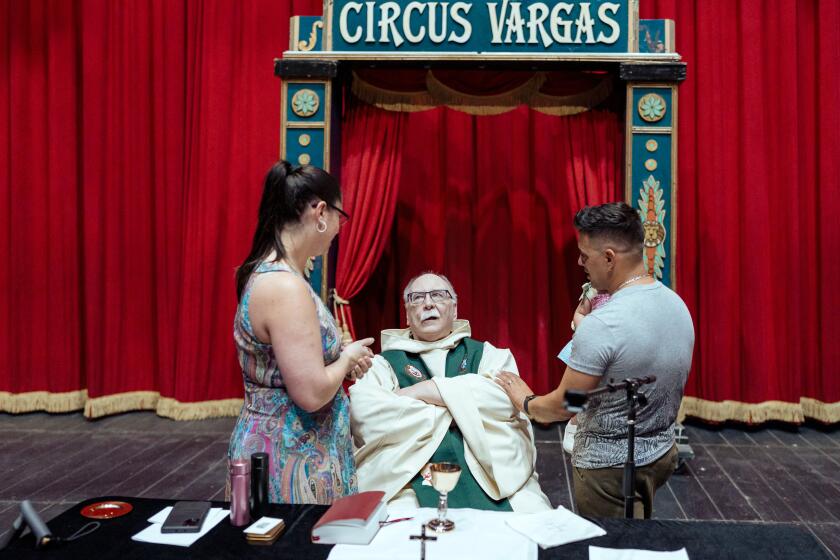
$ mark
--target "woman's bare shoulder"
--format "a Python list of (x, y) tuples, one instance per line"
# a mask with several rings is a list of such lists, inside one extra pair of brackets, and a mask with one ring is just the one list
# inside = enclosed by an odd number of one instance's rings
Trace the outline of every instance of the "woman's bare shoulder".
[(273, 271), (261, 273), (255, 278), (251, 293), (251, 305), (282, 305), (297, 302), (305, 302), (309, 300), (309, 289), (304, 280), (295, 273), (287, 271)]

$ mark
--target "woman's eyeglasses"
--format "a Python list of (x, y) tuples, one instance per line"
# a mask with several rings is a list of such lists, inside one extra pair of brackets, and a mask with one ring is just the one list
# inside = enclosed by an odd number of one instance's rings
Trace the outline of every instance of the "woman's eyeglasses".
[(350, 219), (350, 215), (342, 209), (326, 201), (327, 206), (338, 212), (340, 216), (339, 221), (340, 226), (344, 226)]

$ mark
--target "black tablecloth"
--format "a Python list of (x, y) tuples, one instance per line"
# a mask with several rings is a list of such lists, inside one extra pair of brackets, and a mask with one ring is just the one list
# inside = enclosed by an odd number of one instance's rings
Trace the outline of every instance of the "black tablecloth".
[[(131, 540), (131, 536), (148, 526), (148, 518), (175, 501), (111, 496), (91, 499), (69, 509), (48, 524), (54, 535), (68, 536), (90, 521), (78, 513), (85, 505), (105, 500), (120, 500), (133, 504), (134, 510), (121, 518), (101, 521), (102, 527), (95, 533), (53, 549), (35, 550), (32, 536), (28, 535), (16, 541), (0, 554), (0, 558), (31, 559), (59, 559), (72, 558), (105, 560), (217, 558), (222, 559), (270, 559), (320, 560), (327, 558), (331, 546), (310, 544), (309, 537), (310, 529), (327, 508), (323, 506), (272, 505), (267, 515), (285, 519), (288, 526), (283, 536), (273, 546), (255, 546), (247, 544), (241, 528), (232, 527), (227, 518), (189, 548), (142, 543)], [(540, 551), (539, 559), (588, 559), (588, 545), (614, 548), (639, 548), (653, 550), (674, 550), (685, 547), (691, 560), (806, 559), (829, 559), (827, 552), (809, 533), (795, 526), (775, 524), (606, 519), (598, 521), (607, 532), (606, 536)], [(440, 551), (434, 551), (430, 545), (427, 558), (433, 560), (448, 558)], [(226, 503), (217, 502), (214, 507), (227, 507)]]

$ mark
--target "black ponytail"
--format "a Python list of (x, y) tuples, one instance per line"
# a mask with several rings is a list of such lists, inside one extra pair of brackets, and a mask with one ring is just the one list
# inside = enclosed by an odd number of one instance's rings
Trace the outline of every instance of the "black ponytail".
[(273, 165), (266, 175), (263, 192), (258, 213), (258, 222), (254, 235), (250, 252), (236, 272), (236, 286), (237, 300), (241, 300), (247, 282), (254, 270), (273, 250), (277, 260), (284, 258), (286, 253), (281, 240), (281, 233), (287, 225), (298, 223), (307, 204), (319, 199), (331, 204), (337, 204), (341, 198), (340, 188), (335, 178), (322, 169), (312, 166), (293, 167), (288, 161), (279, 161)]

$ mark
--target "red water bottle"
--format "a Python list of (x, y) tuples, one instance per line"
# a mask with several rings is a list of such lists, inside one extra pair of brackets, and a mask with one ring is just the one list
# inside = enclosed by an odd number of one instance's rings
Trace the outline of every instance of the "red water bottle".
[(229, 465), (231, 490), (230, 517), (231, 525), (239, 527), (250, 523), (249, 504), (250, 474), (250, 461), (246, 460), (232, 460)]

